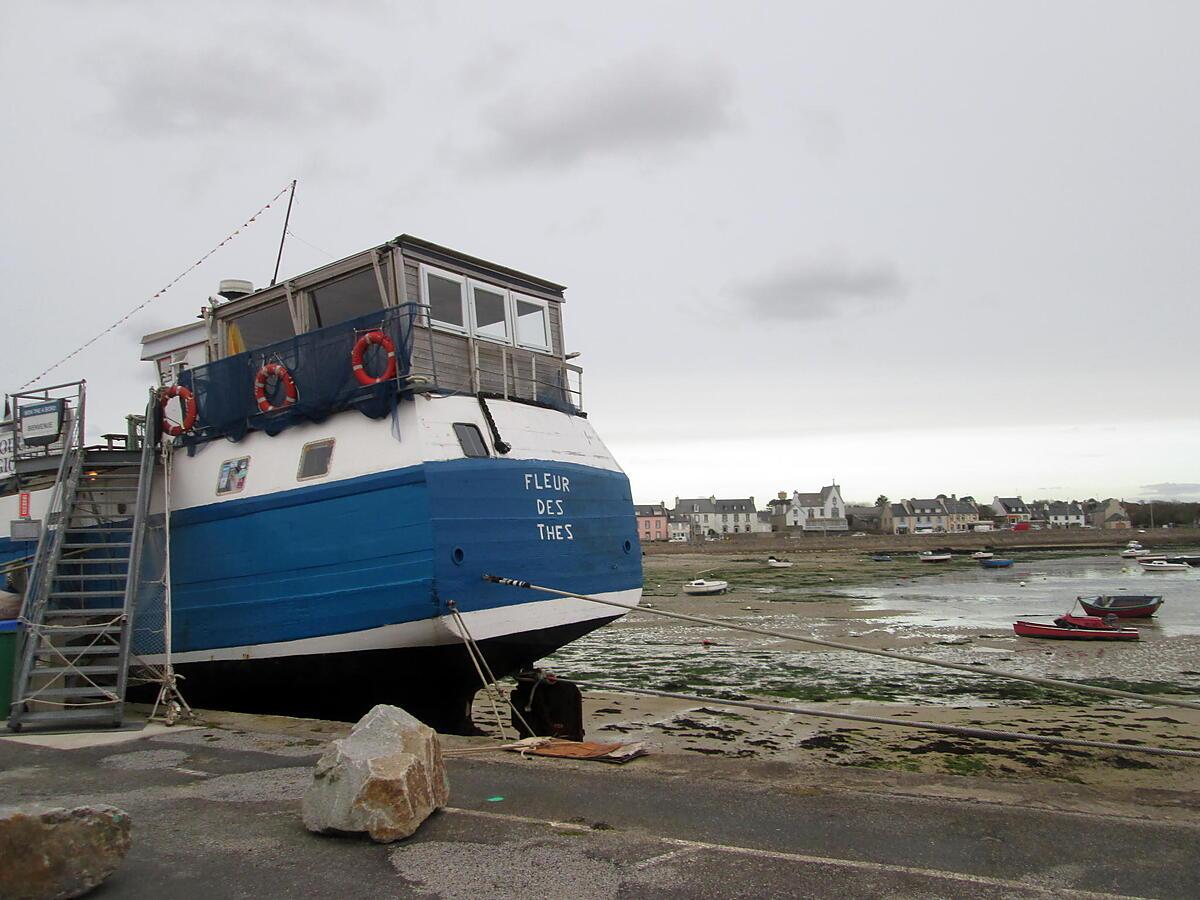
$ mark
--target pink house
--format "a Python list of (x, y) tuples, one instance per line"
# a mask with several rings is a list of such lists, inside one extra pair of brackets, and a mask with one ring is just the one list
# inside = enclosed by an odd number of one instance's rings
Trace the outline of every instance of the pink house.
[(653, 541), (668, 541), (670, 537), (668, 526), (668, 511), (663, 503), (655, 505), (635, 505), (638, 535), (642, 543), (647, 543)]

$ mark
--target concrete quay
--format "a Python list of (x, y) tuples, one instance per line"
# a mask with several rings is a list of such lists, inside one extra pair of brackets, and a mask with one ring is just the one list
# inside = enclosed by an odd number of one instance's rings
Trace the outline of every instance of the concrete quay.
[[(409, 841), (383, 847), (363, 838), (313, 836), (300, 824), (299, 803), (324, 742), (349, 730), (344, 723), (206, 712), (199, 726), (74, 735), (21, 735), (0, 739), (0, 804), (115, 803), (134, 817), (134, 847), (117, 873), (91, 896), (98, 898), (389, 897), (493, 898), (882, 897), (1053, 897), (1088, 896), (1195, 897), (1200, 887), (1200, 807), (1193, 793), (1092, 788), (1051, 782), (1006, 781), (680, 755), (653, 755), (619, 766), (482, 751), (450, 759), (451, 805), (431, 818)], [(446, 748), (485, 748), (484, 739), (445, 738)]]

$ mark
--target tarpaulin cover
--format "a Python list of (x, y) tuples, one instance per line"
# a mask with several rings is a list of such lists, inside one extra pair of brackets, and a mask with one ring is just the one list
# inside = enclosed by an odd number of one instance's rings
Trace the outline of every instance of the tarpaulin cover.
[[(397, 380), (366, 386), (359, 383), (352, 368), (351, 354), (360, 336), (376, 329), (385, 332), (395, 345), (398, 378), (409, 373), (415, 307), (407, 306), (378, 311), (182, 372), (179, 383), (193, 392), (197, 403), (197, 421), (193, 431), (182, 439), (188, 445), (222, 437), (239, 442), (250, 429), (274, 435), (299, 422), (319, 422), (336, 412), (353, 407), (372, 418), (385, 418), (398, 400)], [(284, 365), (295, 382), (297, 401), (279, 410), (261, 413), (255, 394), (255, 379), (262, 366), (272, 362)], [(374, 344), (367, 348), (363, 366), (370, 375), (382, 375), (387, 366), (386, 351)], [(284, 403), (284, 386), (273, 376), (268, 379), (266, 397), (274, 406)]]

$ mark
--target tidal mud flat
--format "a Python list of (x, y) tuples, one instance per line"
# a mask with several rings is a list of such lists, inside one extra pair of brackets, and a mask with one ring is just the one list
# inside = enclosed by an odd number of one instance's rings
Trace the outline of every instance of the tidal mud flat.
[[(645, 608), (560, 650), (542, 664), (567, 677), (712, 697), (705, 703), (585, 690), (586, 722), (590, 739), (646, 740), (665, 752), (940, 773), (1043, 778), (1093, 784), (1200, 789), (1200, 761), (1020, 742), (987, 741), (884, 725), (870, 725), (796, 714), (721, 708), (719, 699), (758, 699), (828, 711), (841, 711), (1057, 736), (1200, 750), (1200, 711), (1153, 706), (938, 669), (662, 618)], [(764, 558), (738, 552), (646, 556), (646, 606), (1011, 672), (1083, 681), (1153, 695), (1194, 699), (1200, 695), (1200, 571), (1170, 575), (1144, 574), (1113, 554), (1058, 552), (1020, 554), (1011, 570), (984, 570), (966, 558), (935, 566), (898, 553), (892, 563), (874, 563), (854, 551), (792, 552), (792, 569), (769, 569)], [(1079, 644), (1018, 638), (1010, 630), (1015, 617), (1050, 619), (1066, 611), (1078, 594), (1163, 593), (1167, 603), (1154, 620), (1138, 622), (1143, 640), (1129, 645)], [(730, 581), (726, 595), (693, 598), (682, 593), (681, 584), (697, 576)], [(487, 729), (491, 714), (477, 704), (476, 722)]]

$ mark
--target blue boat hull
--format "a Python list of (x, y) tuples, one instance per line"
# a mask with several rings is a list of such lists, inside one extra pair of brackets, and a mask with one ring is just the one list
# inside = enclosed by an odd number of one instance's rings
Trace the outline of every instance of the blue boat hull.
[[(315, 486), (177, 511), (172, 516), (171, 544), (173, 647), (190, 702), (221, 707), (353, 719), (378, 702), (401, 703), (440, 727), (451, 727), (479, 684), (463, 643), (442, 624), (451, 600), (469, 621), (492, 615), (525, 623), (511, 633), (477, 633), (497, 678), (508, 674), (613, 619), (617, 613), (599, 605), (582, 621), (541, 623), (532, 611), (548, 597), (527, 590), (483, 582), (483, 574), (496, 574), (583, 594), (637, 593), (642, 585), (641, 556), (628, 481), (623, 473), (569, 463), (487, 458), (436, 462)], [(441, 637), (379, 647), (379, 634), (421, 634), (424, 626)], [(511, 616), (515, 608), (528, 606), (529, 614)]]

